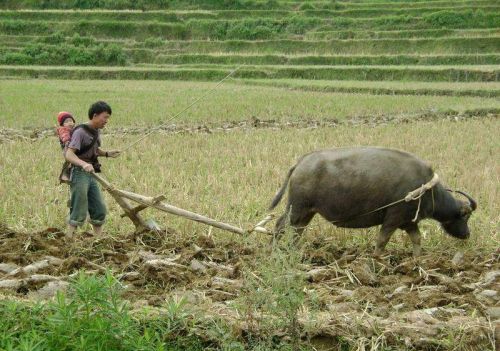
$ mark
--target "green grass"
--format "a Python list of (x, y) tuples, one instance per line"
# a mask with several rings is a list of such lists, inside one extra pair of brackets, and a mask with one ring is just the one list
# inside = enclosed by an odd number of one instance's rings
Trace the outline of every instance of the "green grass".
[(352, 93), (390, 95), (427, 95), (450, 96), (465, 96), (500, 97), (500, 83), (443, 83), (399, 82), (377, 81), (372, 82), (368, 81), (324, 81), (312, 80), (308, 81), (300, 80), (256, 80), (249, 79), (238, 81), (242, 84), (284, 88), (305, 91)]
[[(499, 54), (495, 53), (443, 54), (356, 54), (342, 54), (331, 49), (332, 54), (315, 54), (305, 53), (297, 55), (285, 55), (277, 53), (263, 54), (257, 52), (253, 53), (228, 53), (216, 52), (203, 54), (182, 52), (172, 44), (159, 37), (155, 38), (148, 38), (142, 42), (118, 40), (98, 40), (92, 37), (75, 35), (71, 37), (64, 37), (61, 32), (50, 36), (33, 37), (29, 36), (4, 36), (0, 38), (3, 47), (0, 51), (0, 62), (7, 64), (44, 64), (55, 65), (66, 64), (71, 65), (76, 64), (69, 59), (73, 56), (64, 53), (68, 51), (87, 51), (97, 48), (105, 54), (109, 51), (119, 51), (121, 56), (126, 55), (129, 64), (140, 63), (179, 64), (236, 64), (259, 65), (458, 65), (471, 64), (480, 65), (500, 63)], [(51, 55), (40, 56), (39, 51), (57, 53), (53, 59)], [(324, 45), (325, 42), (316, 42), (315, 46)], [(33, 49), (41, 46), (41, 50)]]
[[(83, 12), (80, 19), (69, 21), (65, 18), (59, 21), (53, 19), (45, 20), (4, 19), (0, 21), (0, 34), (30, 34), (47, 35), (59, 31), (69, 35), (75, 32), (86, 35), (112, 38), (117, 36), (141, 39), (160, 35), (165, 38), (172, 39), (267, 39), (286, 38), (304, 34), (308, 31), (342, 30), (348, 27), (367, 30), (422, 29), (437, 29), (445, 27), (455, 29), (478, 28), (500, 28), (500, 16), (495, 12), (464, 10), (466, 11), (441, 11), (425, 14), (421, 17), (412, 17), (406, 14), (365, 18), (336, 17), (331, 18), (301, 16), (296, 14), (292, 16), (274, 18), (258, 17), (245, 17), (245, 13), (235, 12), (236, 19), (232, 20), (190, 19), (184, 22), (161, 22), (157, 20), (124, 20), (109, 18), (111, 19), (86, 19)], [(271, 13), (264, 10), (265, 15)]]
[[(380, 80), (399, 81), (483, 82), (494, 82), (499, 80), (499, 71), (497, 66), (252, 66), (245, 66), (237, 71), (232, 77), (238, 78), (257, 79), (292, 79), (343, 80), (363, 80), (376, 81)], [(222, 79), (235, 69), (235, 66), (213, 65), (189, 65), (177, 66), (173, 65), (157, 66), (150, 65), (139, 67), (114, 67), (26, 66), (0, 66), (0, 77), (40, 78), (57, 79), (98, 79), (163, 80), (217, 81)]]
[[(183, 10), (190, 9), (194, 10), (203, 9), (268, 9), (299, 10), (304, 8), (302, 0), (296, 1), (269, 1), (265, 0), (247, 1), (212, 1), (206, 0), (198, 2), (177, 0), (165, 3), (161, 1), (151, 1), (147, 3), (143, 3), (135, 1), (100, 1), (97, 5), (102, 8), (119, 9), (139, 9), (143, 8), (148, 10), (155, 9), (179, 9)], [(402, 2), (406, 7), (413, 8), (424, 8), (428, 6), (445, 6), (449, 7), (460, 6), (496, 5), (495, 1), (490, 0), (468, 1), (469, 0), (449, 1), (419, 1), (405, 2), (394, 1), (390, 2), (386, 1), (365, 1), (361, 3), (355, 2), (331, 1), (326, 0), (322, 1), (307, 1), (308, 8), (325, 9), (371, 8), (377, 8), (381, 7), (386, 8), (401, 7)], [(36, 9), (57, 8), (61, 9), (82, 8), (88, 7), (89, 1), (81, 1), (74, 3), (62, 0), (55, 0), (48, 2), (41, 0), (4, 0), (0, 5), (0, 7), (7, 8), (29, 8)]]
[(392, 8), (394, 7), (399, 8), (403, 5), (404, 7), (413, 8), (424, 8), (428, 6), (453, 7), (458, 6), (463, 6), (470, 5), (468, 6), (483, 5), (493, 5), (497, 2), (490, 0), (480, 0), (476, 1), (462, 0), (457, 1), (437, 0), (433, 1), (407, 1), (403, 2), (395, 1), (374, 1), (352, 2), (343, 2), (341, 5), (350, 8), (363, 8), (367, 7), (372, 8), (382, 7), (387, 8)]
[[(119, 121), (118, 125), (143, 126), (157, 125), (180, 110), (215, 86), (215, 83), (158, 81), (107, 81), (29, 80), (24, 81), (4, 80), (0, 87), (2, 99), (2, 127), (22, 129), (46, 128), (54, 125), (55, 115), (61, 110), (73, 111), (80, 122), (85, 121), (88, 105), (95, 100), (104, 99), (114, 106), (114, 118)], [(211, 96), (182, 115), (182, 119), (175, 122), (189, 125), (206, 123), (219, 125), (224, 122), (249, 120), (253, 116), (262, 119), (272, 119), (280, 121), (294, 121), (307, 119), (318, 120), (336, 119), (343, 120), (357, 116), (414, 115), (432, 111), (443, 112), (450, 110), (462, 112), (469, 110), (500, 108), (500, 102), (493, 98), (425, 96), (420, 97), (404, 96), (379, 96), (368, 94), (339, 94), (324, 92), (292, 91), (284, 93), (283, 89), (270, 87), (258, 87), (235, 85), (228, 82), (219, 87)]]
[(426, 39), (405, 39), (353, 40), (312, 41), (292, 40), (275, 40), (253, 41), (236, 40), (216, 41), (166, 41), (160, 49), (168, 50), (172, 53), (231, 53), (279, 54), (338, 55), (413, 54), (417, 55), (434, 54), (478, 54), (498, 52), (498, 39), (491, 37), (483, 38), (448, 38)]
[(203, 350), (210, 349), (210, 344), (193, 334), (189, 334), (196, 323), (193, 313), (186, 310), (183, 301), (165, 301), (162, 316), (150, 316), (146, 313), (137, 313), (133, 314), (129, 303), (121, 298), (122, 284), (108, 272), (105, 276), (88, 276), (81, 272), (74, 278), (67, 294), (59, 293), (55, 299), (47, 303), (30, 304), (8, 299), (0, 300), (0, 312), (2, 319), (0, 326), (0, 350), (76, 350), (118, 350), (122, 351), (131, 350)]
[(411, 38), (429, 38), (452, 37), (475, 37), (498, 36), (500, 33), (500, 29), (496, 28), (492, 29), (432, 29), (410, 30), (377, 31), (366, 30), (362, 31), (356, 30), (330, 31), (307, 32), (304, 37), (309, 40), (322, 40), (345, 39), (366, 39), (370, 38), (375, 39), (387, 39), (392, 38), (396, 39)]
[[(308, 41), (319, 41), (343, 39), (341, 40), (356, 39), (417, 39), (440, 38), (472, 38), (479, 37), (477, 38), (498, 37), (500, 34), (500, 29), (495, 28), (491, 29), (436, 29), (379, 31), (365, 30), (361, 31), (357, 30), (327, 31), (308, 32), (303, 37)], [(10, 35), (0, 35), (0, 43), (22, 46), (29, 42), (44, 40), (51, 35)], [(131, 39), (113, 38), (106, 38), (94, 39), (100, 42), (113, 42), (128, 47), (140, 47), (148, 44), (143, 41), (148, 40), (161, 40), (164, 44), (166, 39), (152, 36), (136, 42)]]
[(299, 11), (275, 10), (228, 10), (206, 11), (197, 10), (193, 11), (122, 11), (77, 10), (65, 11), (58, 10), (18, 11), (0, 10), (0, 19), (14, 19), (47, 20), (51, 21), (58, 20), (80, 20), (84, 18), (88, 20), (119, 21), (146, 21), (179, 22), (194, 19), (230, 19), (253, 18), (280, 18), (291, 16), (328, 18), (340, 17), (349, 18), (368, 18), (372, 17), (402, 15), (419, 17), (425, 14), (448, 10), (459, 12), (472, 9), (487, 12), (498, 12), (500, 6), (493, 4), (476, 4), (472, 6), (468, 4), (458, 4), (453, 7), (432, 5), (418, 8), (390, 8), (378, 7), (335, 10), (316, 9)]
[(259, 65), (375, 65), (472, 65), (470, 64), (479, 65), (500, 64), (500, 54), (425, 55), (351, 55), (341, 55), (337, 56), (327, 55), (303, 56), (287, 55), (267, 55), (213, 54), (168, 54), (134, 55), (132, 51), (124, 50), (132, 56), (135, 63), (177, 64), (236, 64)]

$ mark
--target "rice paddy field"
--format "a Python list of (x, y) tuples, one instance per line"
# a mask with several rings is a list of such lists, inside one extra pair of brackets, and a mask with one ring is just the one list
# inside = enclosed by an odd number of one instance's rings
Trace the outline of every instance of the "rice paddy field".
[[(0, 350), (496, 350), (500, 349), (500, 157), (500, 80), (500, 7), (497, 1), (395, 0), (330, 1), (240, 0), (69, 1), (7, 0), (0, 3), (0, 311)], [(341, 229), (316, 216), (297, 243), (288, 231), (278, 243), (263, 233), (234, 234), (149, 208), (140, 213), (146, 219), (153, 219), (162, 230), (139, 233), (110, 194), (104, 191), (108, 214), (103, 236), (95, 236), (87, 223), (71, 241), (65, 237), (69, 190), (56, 179), (64, 160), (54, 131), (59, 110), (71, 111), (79, 124), (87, 121), (88, 105), (100, 99), (108, 102), (114, 111), (102, 135), (103, 148), (125, 150), (118, 159), (102, 159), (104, 177), (117, 188), (149, 196), (164, 195), (166, 203), (247, 229), (266, 216), (270, 202), (299, 156), (317, 149), (369, 145), (402, 149), (428, 161), (445, 185), (471, 194), (479, 205), (469, 220), (470, 238), (464, 241), (446, 235), (437, 221), (421, 221), (423, 255), (413, 259), (410, 240), (404, 232), (396, 231), (382, 257), (372, 256), (378, 228)], [(283, 203), (272, 213), (278, 217), (284, 209)]]

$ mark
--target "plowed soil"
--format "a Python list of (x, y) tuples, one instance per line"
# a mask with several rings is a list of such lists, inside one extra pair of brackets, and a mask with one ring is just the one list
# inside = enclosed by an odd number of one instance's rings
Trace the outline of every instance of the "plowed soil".
[[(327, 243), (317, 243), (308, 247), (301, 269), (306, 280), (306, 292), (316, 296), (319, 310), (312, 315), (306, 311), (300, 311), (299, 323), (309, 326), (307, 336), (317, 349), (324, 349), (340, 338), (354, 342), (382, 335), (385, 343), (419, 349), (454, 349), (451, 343), (462, 342), (466, 349), (494, 349), (495, 339), (500, 340), (500, 251), (488, 252), (435, 252), (426, 254), (416, 260), (402, 252), (391, 252), (379, 259), (372, 258), (371, 253), (354, 248), (340, 248)], [(60, 229), (52, 228), (35, 233), (22, 233), (0, 226), (0, 296), (43, 300), (52, 298), (56, 291), (65, 289), (70, 279), (80, 270), (99, 272), (111, 269), (125, 287), (124, 297), (137, 308), (144, 306), (161, 306), (167, 296), (184, 296), (191, 302), (206, 306), (207, 311), (221, 316), (243, 333), (248, 324), (230, 308), (230, 302), (238, 298), (244, 283), (241, 268), (255, 265), (256, 249), (238, 243), (216, 244), (212, 237), (201, 236), (194, 242), (172, 231), (117, 238), (109, 237), (97, 238), (89, 233), (79, 234), (74, 240), (66, 240)], [(313, 319), (315, 328), (310, 328)]]

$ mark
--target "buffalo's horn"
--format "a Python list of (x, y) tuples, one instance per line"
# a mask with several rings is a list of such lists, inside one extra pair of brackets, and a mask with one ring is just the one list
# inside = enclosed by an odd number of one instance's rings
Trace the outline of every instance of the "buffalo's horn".
[(477, 204), (475, 200), (473, 199), (467, 194), (461, 191), (456, 190), (455, 192), (456, 192), (464, 196), (469, 200), (472, 211), (476, 210), (477, 206)]

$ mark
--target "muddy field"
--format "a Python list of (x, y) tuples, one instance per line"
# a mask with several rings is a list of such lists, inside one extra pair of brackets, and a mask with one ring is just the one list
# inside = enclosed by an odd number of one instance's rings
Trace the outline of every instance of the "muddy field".
[[(375, 336), (388, 345), (405, 345), (409, 348), (426, 349), (453, 349), (460, 343), (468, 349), (494, 349), (494, 335), (496, 330), (497, 350), (500, 337), (500, 252), (433, 252), (415, 260), (408, 256), (408, 252), (391, 252), (379, 259), (372, 258), (370, 253), (354, 248), (339, 248), (332, 242), (316, 242), (307, 247), (304, 262), (298, 266), (306, 281), (304, 290), (307, 296), (314, 296), (317, 310), (313, 312), (303, 309), (299, 314), (299, 322), (306, 338), (318, 349), (328, 349), (334, 340), (370, 340)], [(12, 231), (4, 226), (0, 230), (0, 296), (19, 299), (40, 300), (50, 299), (59, 290), (65, 290), (70, 279), (80, 270), (100, 273), (110, 268), (124, 285), (124, 296), (136, 310), (145, 306), (160, 307), (167, 297), (182, 296), (208, 314), (214, 314), (226, 320), (242, 336), (250, 328), (258, 328), (231, 307), (231, 302), (239, 298), (245, 284), (243, 270), (252, 271), (257, 257), (267, 245), (247, 247), (235, 242), (220, 244), (213, 237), (203, 236), (193, 241), (172, 231), (165, 233), (149, 233), (138, 236), (97, 238), (86, 232), (73, 241), (66, 241), (60, 229), (51, 228), (35, 233), (23, 233)]]

